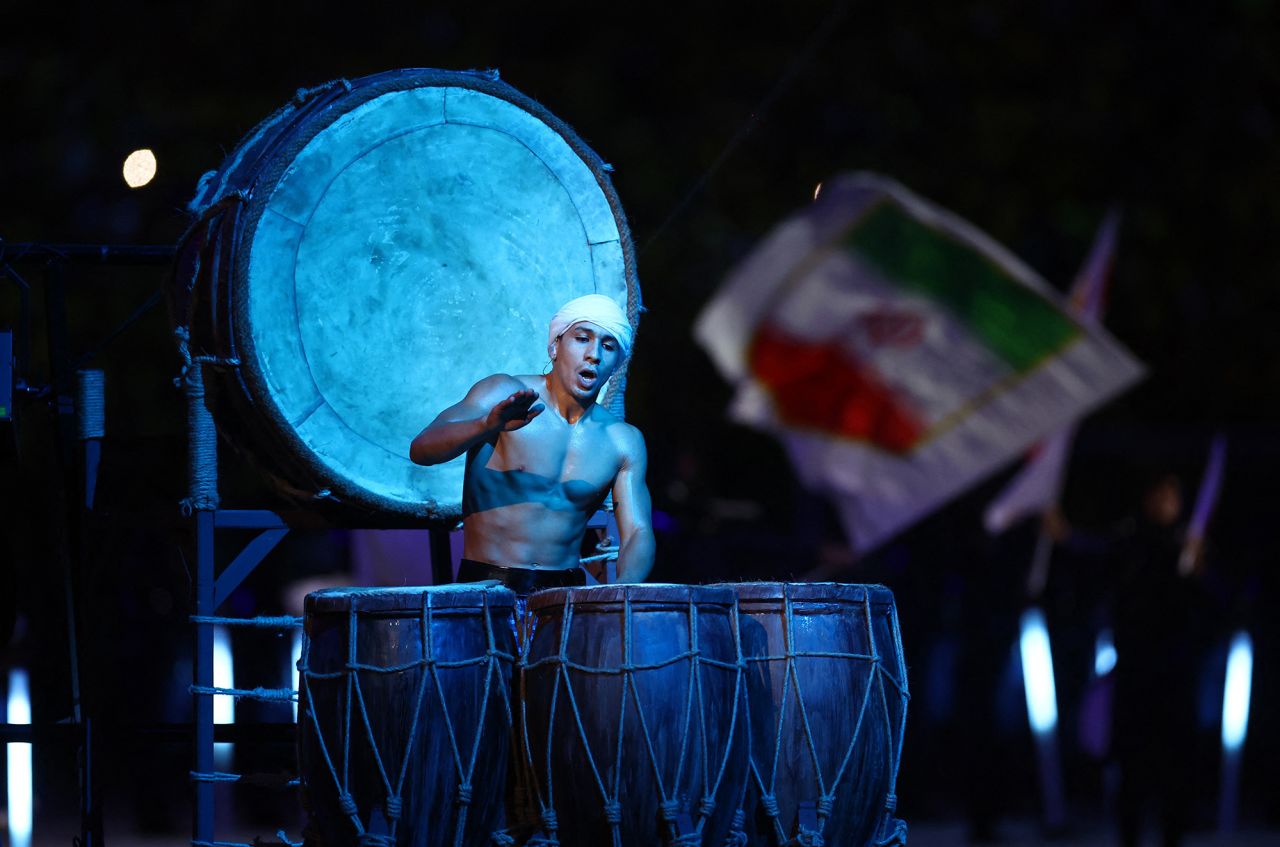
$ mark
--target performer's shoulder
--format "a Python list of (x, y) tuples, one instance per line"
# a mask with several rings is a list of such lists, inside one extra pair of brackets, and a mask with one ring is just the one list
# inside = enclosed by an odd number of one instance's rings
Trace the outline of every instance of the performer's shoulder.
[(502, 373), (496, 373), (478, 380), (472, 387), (469, 394), (479, 396), (488, 396), (498, 394), (505, 396), (520, 390), (535, 387), (528, 382), (529, 378)]
[(600, 407), (602, 423), (609, 437), (621, 452), (629, 456), (645, 455), (645, 443), (641, 431), (636, 427), (624, 421), (606, 409)]

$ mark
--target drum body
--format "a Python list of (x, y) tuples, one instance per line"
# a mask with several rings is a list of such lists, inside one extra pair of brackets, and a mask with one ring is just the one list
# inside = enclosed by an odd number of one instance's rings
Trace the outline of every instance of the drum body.
[(306, 598), (304, 650), (300, 666), (299, 759), (304, 797), (310, 816), (307, 842), (328, 846), (365, 844), (366, 833), (401, 847), (453, 847), (459, 829), (464, 833), (463, 844), (489, 844), (491, 834), (504, 829), (509, 757), (514, 742), (512, 681), (516, 650), (512, 624), (515, 595), (501, 587), (448, 586), (435, 588), (336, 589), (313, 593)]
[(778, 847), (804, 831), (820, 834), (826, 844), (853, 847), (870, 843), (897, 826), (891, 810), (905, 720), (907, 685), (893, 594), (885, 587), (828, 583), (744, 583), (726, 586), (737, 592), (743, 654), (747, 668), (751, 748), (750, 779), (745, 798), (747, 843), (755, 847)]
[[(462, 458), (433, 468), (412, 465), (408, 444), (441, 410), (460, 400), (475, 381), (492, 373), (538, 373), (545, 363), (548, 320), (564, 301), (590, 292), (609, 295), (637, 322), (640, 304), (630, 235), (605, 165), (562, 121), (491, 74), (415, 69), (337, 81), (303, 93), (253, 130), (201, 184), (190, 208), (199, 216), (180, 244), (171, 297), (174, 321), (190, 335), (191, 356), (211, 365), (215, 417), (220, 428), (295, 498), (338, 503), (387, 522), (454, 521), (461, 516)], [(620, 414), (625, 372), (618, 372), (602, 395), (607, 406)]]
[(549, 590), (532, 595), (528, 604), (534, 630), (521, 670), (523, 728), (536, 801), (542, 806), (544, 831), (558, 827), (559, 842), (566, 847), (596, 847), (613, 844), (644, 847), (673, 843), (723, 846), (736, 811), (746, 775), (745, 705), (733, 616), (733, 597), (729, 591), (677, 585), (621, 585)]

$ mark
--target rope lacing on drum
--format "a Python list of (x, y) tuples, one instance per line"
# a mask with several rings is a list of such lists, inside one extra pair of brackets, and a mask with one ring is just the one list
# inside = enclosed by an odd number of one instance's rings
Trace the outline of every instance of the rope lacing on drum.
[(526, 843), (526, 847), (558, 847), (558, 820), (554, 809), (544, 805), (540, 810), (542, 828), (541, 832), (531, 837)]
[[(561, 688), (569, 703), (572, 719), (598, 789), (615, 845), (621, 845), (621, 807), (617, 800), (621, 791), (623, 741), (629, 700), (634, 702), (636, 717), (657, 788), (660, 812), (669, 832), (668, 840), (672, 847), (700, 844), (706, 815), (701, 810), (715, 808), (703, 801), (698, 822), (688, 833), (678, 833), (680, 804), (666, 789), (652, 734), (635, 680), (635, 671), (662, 668), (687, 660), (690, 664), (688, 693), (685, 699), (680, 746), (673, 786), (681, 785), (694, 727), (694, 705), (696, 700), (699, 721), (704, 799), (714, 797), (723, 780), (734, 745), (727, 742), (713, 780), (709, 780), (712, 769), (707, 748), (707, 732), (700, 666), (706, 665), (735, 671), (733, 703), (739, 703), (743, 693), (743, 665), (735, 615), (732, 621), (737, 652), (733, 663), (703, 657), (699, 642), (697, 597), (691, 592), (687, 605), (689, 649), (668, 659), (644, 664), (634, 661), (631, 585), (622, 585), (623, 639), (621, 662), (617, 668), (587, 666), (570, 660), (568, 653), (574, 615), (571, 593), (566, 593), (558, 653), (530, 662), (522, 658), (522, 676), (544, 665), (555, 666), (548, 722), (548, 738), (554, 721)], [(589, 675), (614, 675), (622, 677), (622, 694), (615, 726), (619, 727), (611, 787), (607, 786), (591, 746), (569, 675), (570, 670)], [(553, 789), (552, 760), (548, 749), (544, 782), (549, 794)], [(531, 769), (533, 765), (527, 719), (522, 721), (526, 754)], [(734, 708), (726, 739), (734, 739), (739, 709)], [(541, 786), (534, 786), (544, 812), (551, 807), (543, 799)]]
[[(309, 636), (304, 632), (303, 658), (299, 663), (300, 680), (308, 703), (314, 702), (311, 686), (318, 680), (345, 682), (345, 705), (342, 716), (342, 750), (332, 752), (319, 724), (319, 717), (313, 707), (306, 710), (322, 758), (338, 793), (341, 810), (350, 818), (362, 845), (394, 845), (398, 819), (402, 812), (402, 793), (412, 753), (429, 687), (434, 691), (446, 729), (458, 781), (454, 846), (462, 846), (468, 807), (472, 800), (472, 782), (493, 689), (500, 693), (508, 722), (513, 714), (505, 686), (493, 684), (502, 674), (500, 663), (514, 664), (515, 656), (497, 649), (489, 591), (481, 588), (487, 645), (484, 654), (461, 660), (442, 660), (437, 657), (433, 630), (434, 594), (429, 590), (423, 590), (419, 623), (421, 659), (388, 667), (358, 662), (356, 649), (359, 642), (359, 613), (354, 606), (348, 610), (346, 663), (340, 671), (316, 672), (309, 667)], [(399, 673), (413, 669), (421, 670), (411, 722), (398, 773), (389, 774), (376, 739), (359, 676), (360, 672), (383, 674)], [(391, 832), (388, 836), (366, 834), (359, 817), (357, 803), (349, 792), (353, 716), (359, 720), (383, 789)], [(473, 734), (474, 742), (465, 763), (439, 674), (440, 670), (485, 665), (485, 677)], [(341, 758), (335, 763), (334, 752), (341, 752)]]
[(516, 847), (517, 843), (516, 839), (506, 831), (502, 830), (491, 833), (490, 840), (492, 847)]
[(745, 822), (745, 812), (740, 808), (735, 812), (731, 822), (730, 831), (724, 843), (724, 847), (747, 847), (749, 840), (744, 830)]
[(891, 792), (886, 795), (884, 806), (884, 812), (878, 824), (876, 836), (872, 843), (876, 847), (900, 847), (907, 844), (907, 824), (895, 816), (897, 801), (896, 795)]

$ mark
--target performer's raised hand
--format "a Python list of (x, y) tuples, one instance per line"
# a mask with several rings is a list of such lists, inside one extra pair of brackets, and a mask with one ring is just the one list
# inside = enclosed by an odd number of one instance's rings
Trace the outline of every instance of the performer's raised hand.
[(509, 432), (517, 430), (525, 426), (541, 413), (545, 407), (543, 403), (537, 403), (538, 393), (531, 389), (524, 389), (516, 392), (494, 405), (487, 417), (486, 424), (491, 432)]

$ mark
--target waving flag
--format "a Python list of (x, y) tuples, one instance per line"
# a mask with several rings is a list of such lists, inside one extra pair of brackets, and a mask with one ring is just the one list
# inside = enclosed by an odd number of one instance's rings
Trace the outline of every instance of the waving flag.
[[(990, 534), (1000, 534), (1023, 518), (1040, 513), (1054, 505), (1058, 499), (1075, 432), (1075, 426), (1066, 426), (1033, 448), (1025, 466), (990, 504), (984, 514), (984, 525)], [(1084, 323), (1101, 324), (1106, 292), (1112, 268), (1118, 231), (1119, 215), (1112, 210), (1103, 220), (1087, 258), (1072, 286), (1069, 297), (1069, 309)]]
[(1139, 378), (1142, 367), (1101, 329), (1072, 317), (1051, 287), (1005, 249), (967, 223), (881, 176), (860, 174), (830, 180), (812, 205), (783, 223), (736, 268), (699, 318), (694, 334), (737, 390), (730, 412), (736, 420), (776, 433), (785, 443), (803, 482), (834, 497), (854, 548), (867, 549), (916, 521), (1047, 434), (1078, 418)]

